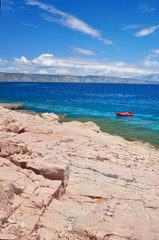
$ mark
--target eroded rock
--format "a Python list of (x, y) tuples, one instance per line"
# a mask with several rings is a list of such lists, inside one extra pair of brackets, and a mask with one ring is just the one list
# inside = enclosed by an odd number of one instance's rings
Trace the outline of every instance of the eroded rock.
[(42, 118), (51, 122), (55, 122), (59, 120), (59, 118), (56, 114), (52, 113), (45, 113), (41, 114), (41, 116)]
[[(159, 177), (158, 179), (159, 170), (158, 159), (159, 151), (147, 144), (143, 144), (139, 142), (129, 142), (119, 137), (115, 137), (105, 133), (100, 132), (99, 127), (90, 122), (86, 123), (73, 122), (59, 124), (52, 114), (47, 115), (46, 119), (36, 116), (14, 112), (0, 107), (0, 179), (1, 195), (2, 222), (0, 230), (0, 237), (6, 236), (10, 234), (17, 239), (25, 239), (29, 240), (36, 239), (50, 240), (54, 239), (85, 240), (89, 239), (108, 240), (126, 240), (130, 239), (151, 240), (159, 240)], [(10, 205), (9, 212), (6, 208)], [(23, 131), (19, 131), (22, 126)]]

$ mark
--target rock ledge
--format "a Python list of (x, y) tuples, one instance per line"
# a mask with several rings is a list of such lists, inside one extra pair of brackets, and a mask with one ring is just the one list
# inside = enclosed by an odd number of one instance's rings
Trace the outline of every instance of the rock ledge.
[(38, 115), (30, 115), (14, 111), (0, 107), (0, 227), (0, 238), (31, 240), (56, 240), (60, 239), (65, 240), (91, 240), (159, 240), (159, 158), (159, 150), (138, 142), (130, 142), (118, 137), (112, 136), (106, 133), (102, 133), (96, 125), (90, 122), (84, 124), (76, 122), (58, 124), (58, 117), (53, 114), (44, 114), (43, 118)]

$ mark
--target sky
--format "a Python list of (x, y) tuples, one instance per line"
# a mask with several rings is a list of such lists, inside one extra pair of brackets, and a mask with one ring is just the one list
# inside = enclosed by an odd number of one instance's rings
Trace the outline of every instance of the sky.
[(0, 72), (13, 72), (46, 74), (83, 75), (109, 76), (126, 77), (134, 77), (143, 76), (151, 74), (159, 74), (159, 0), (58, 0), (1, 0), (0, 25)]

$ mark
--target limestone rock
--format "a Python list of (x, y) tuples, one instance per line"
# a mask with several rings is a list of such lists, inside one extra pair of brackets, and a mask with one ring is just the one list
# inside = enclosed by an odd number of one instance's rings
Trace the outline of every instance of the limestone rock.
[(102, 133), (96, 124), (90, 122), (86, 123), (74, 122), (59, 124), (53, 114), (44, 114), (44, 119), (38, 115), (28, 115), (24, 113), (16, 112), (6, 109), (0, 107), (0, 200), (1, 218), (0, 237), (4, 238), (10, 234), (17, 239), (38, 240), (36, 239), (50, 240), (54, 239), (85, 240), (93, 239), (100, 240), (126, 240), (130, 239), (137, 240), (159, 240), (159, 160), (158, 162), (159, 151), (148, 144), (127, 141), (120, 137), (110, 135), (106, 133)]
[(89, 122), (83, 123), (83, 128), (86, 129), (91, 130), (96, 132), (100, 132), (100, 127), (98, 126), (94, 123), (90, 121)]
[(0, 106), (4, 108), (6, 108), (12, 110), (20, 109), (24, 108), (24, 104), (22, 103), (0, 103)]
[(100, 131), (100, 127), (98, 126), (94, 123), (90, 121), (88, 122), (83, 123), (81, 122), (74, 121), (70, 122), (63, 122), (63, 125), (66, 126), (67, 126), (78, 129), (89, 130), (99, 133)]
[(9, 202), (9, 200), (7, 194), (6, 194), (4, 189), (1, 183), (0, 186), (0, 224), (3, 224), (7, 219), (11, 212), (11, 208)]
[(17, 238), (15, 235), (11, 234), (1, 234), (0, 232), (0, 239), (9, 239), (16, 240)]
[(15, 153), (20, 154), (18, 153), (23, 154), (24, 154), (28, 152), (28, 150), (26, 146), (22, 143), (23, 144), (19, 143), (20, 144), (9, 141), (7, 142), (8, 141), (4, 141), (0, 140), (0, 156), (3, 157), (7, 157), (11, 155), (14, 155)]
[(42, 118), (51, 122), (55, 122), (59, 120), (59, 118), (56, 114), (52, 113), (45, 113), (41, 114), (41, 116)]

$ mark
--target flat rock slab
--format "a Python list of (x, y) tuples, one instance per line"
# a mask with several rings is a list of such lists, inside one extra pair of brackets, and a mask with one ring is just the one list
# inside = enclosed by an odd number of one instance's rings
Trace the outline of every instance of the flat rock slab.
[[(112, 136), (106, 133), (102, 133), (96, 125), (90, 122), (86, 123), (70, 122), (72, 123), (58, 123), (58, 118), (52, 114), (48, 116), (44, 119), (38, 115), (34, 116), (20, 113), (6, 109), (0, 107), (0, 183), (2, 187), (1, 196), (2, 200), (1, 209), (5, 223), (1, 225), (0, 234), (12, 234), (17, 237), (14, 239), (41, 240), (61, 240), (86, 240), (90, 239), (99, 240), (159, 240), (159, 234), (159, 151), (150, 145), (137, 142), (129, 142), (120, 137)], [(9, 207), (9, 219), (6, 206)]]
[(0, 202), (0, 220), (3, 221), (3, 226), (4, 226), (1, 230), (4, 235), (10, 233), (14, 234), (17, 231), (22, 231), (29, 235), (36, 229), (36, 225), (39, 221), (40, 217), (50, 203), (54, 198), (58, 199), (60, 197), (60, 193), (62, 186), (62, 182), (57, 180), (54, 181), (46, 179), (42, 175), (37, 175), (30, 170), (22, 169), (20, 167), (16, 166), (8, 160), (4, 158), (0, 158)]
[(24, 104), (22, 103), (0, 103), (0, 106), (4, 108), (10, 109), (11, 110), (15, 110), (24, 108)]

